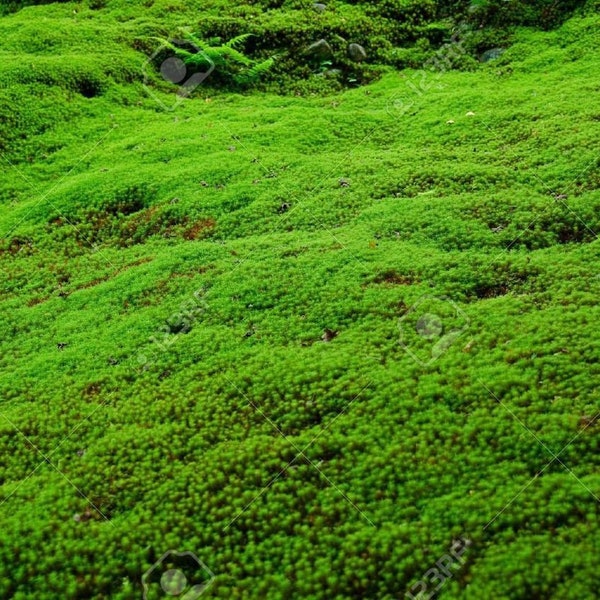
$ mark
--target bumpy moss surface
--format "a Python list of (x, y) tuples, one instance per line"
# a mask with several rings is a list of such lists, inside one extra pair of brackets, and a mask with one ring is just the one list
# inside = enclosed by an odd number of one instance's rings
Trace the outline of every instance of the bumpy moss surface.
[[(392, 599), (436, 595), (444, 599), (597, 598), (600, 478), (598, 411), (599, 357), (600, 100), (598, 3), (563, 12), (536, 2), (553, 26), (513, 8), (514, 28), (502, 26), (494, 2), (473, 7), (429, 2), (331, 3), (321, 13), (309, 3), (129, 2), (114, 1), (27, 6), (0, 18), (0, 523), (0, 597), (17, 599), (114, 598), (162, 598), (160, 575), (169, 567), (184, 570), (190, 584), (206, 582), (201, 598)], [(253, 87), (232, 88), (231, 81), (211, 75), (183, 101), (156, 71), (156, 46), (187, 25), (213, 46), (245, 32), (263, 31), (244, 51), (256, 61), (285, 50), (278, 67)], [(335, 54), (330, 66), (293, 54), (321, 38), (329, 39)], [(350, 41), (367, 49), (368, 61), (354, 65), (342, 51)], [(394, 11), (414, 11), (411, 42)], [(496, 46), (507, 50), (496, 59), (480, 64), (478, 54)], [(404, 58), (438, 69), (399, 70)], [(461, 38), (445, 46), (445, 36), (462, 23)], [(191, 552), (196, 558), (164, 556), (167, 551)]]

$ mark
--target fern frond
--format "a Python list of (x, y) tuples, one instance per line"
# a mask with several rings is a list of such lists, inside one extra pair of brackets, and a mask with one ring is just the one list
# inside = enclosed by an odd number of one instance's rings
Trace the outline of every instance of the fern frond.
[(220, 67), (222, 75), (239, 84), (246, 84), (255, 82), (273, 67), (276, 56), (271, 57), (258, 63), (243, 53), (242, 46), (253, 34), (248, 33), (237, 36), (222, 44), (216, 45), (201, 40), (194, 34), (187, 32), (184, 38), (197, 48), (197, 52), (184, 48), (171, 41), (163, 39), (158, 40), (162, 46), (170, 50), (186, 64), (203, 69), (212, 65)]
[(192, 59), (195, 55), (195, 54), (183, 48), (177, 46), (168, 40), (159, 38), (154, 38), (160, 43), (162, 47), (166, 48), (172, 51), (175, 56), (176, 56), (185, 62), (193, 62)]
[(245, 55), (241, 52), (232, 48), (226, 44), (213, 49), (219, 52), (224, 58), (228, 58), (234, 61), (243, 65), (250, 65), (252, 61)]
[(221, 66), (225, 64), (225, 57), (217, 49), (208, 47), (198, 53), (190, 53), (184, 58), (184, 62), (189, 65), (207, 66), (211, 62), (217, 66)]
[(256, 64), (238, 75), (236, 79), (239, 83), (251, 83), (256, 81), (270, 70), (271, 70), (275, 62), (276, 57), (274, 56), (269, 58)]
[(205, 50), (206, 43), (194, 34), (188, 32), (187, 34), (186, 32), (186, 38), (195, 45), (201, 50)]
[(242, 34), (233, 38), (223, 45), (229, 48), (236, 49), (245, 44), (246, 42), (253, 34), (249, 33), (245, 33), (247, 34)]

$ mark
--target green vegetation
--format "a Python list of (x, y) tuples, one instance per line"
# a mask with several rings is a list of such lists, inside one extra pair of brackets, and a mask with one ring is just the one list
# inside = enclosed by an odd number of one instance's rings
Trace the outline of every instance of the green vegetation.
[[(142, 597), (142, 578), (167, 551), (193, 552), (215, 576), (189, 559), (170, 556), (164, 565), (185, 570), (190, 582), (209, 582), (201, 598), (400, 599), (426, 585), (426, 598), (440, 581), (425, 574), (463, 538), (470, 542), (437, 593), (439, 599), (597, 598), (600, 478), (598, 421), (599, 331), (600, 125), (599, 2), (331, 2), (321, 13), (309, 2), (211, 2), (91, 0), (81, 3), (5, 3), (0, 23), (0, 272), (0, 597), (19, 600), (79, 598), (128, 600)], [(190, 63), (198, 53), (171, 40), (190, 40), (216, 63), (214, 71), (186, 98), (158, 72), (165, 47)], [(332, 46), (333, 59), (311, 57), (305, 49), (322, 38)], [(355, 63), (345, 53), (348, 42), (363, 45), (368, 59)], [(160, 568), (147, 576), (150, 598), (158, 598)], [(499, 46), (506, 51), (483, 64), (479, 54)], [(419, 70), (432, 61), (455, 69)]]
[[(253, 35), (243, 34), (217, 46), (212, 46), (205, 43), (192, 34), (187, 33), (187, 40), (173, 42), (169, 40), (158, 40), (164, 47), (164, 52), (159, 52), (155, 58), (156, 65), (160, 70), (162, 65), (167, 61), (167, 70), (165, 80), (173, 82), (179, 82), (169, 75), (169, 55), (183, 62), (183, 67), (172, 74), (178, 77), (199, 73), (209, 76), (214, 70), (216, 82), (222, 85), (239, 86), (255, 83), (274, 66), (275, 60), (272, 56), (260, 62), (253, 61), (236, 48), (244, 45)], [(190, 50), (180, 46), (186, 42), (191, 45)]]

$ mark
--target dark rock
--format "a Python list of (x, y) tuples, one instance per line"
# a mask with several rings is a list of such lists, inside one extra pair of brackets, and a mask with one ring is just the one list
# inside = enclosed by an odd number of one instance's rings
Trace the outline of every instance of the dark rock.
[(367, 56), (366, 51), (362, 45), (355, 43), (351, 43), (348, 47), (348, 54), (351, 60), (355, 62), (360, 62), (366, 60)]
[(310, 45), (307, 49), (307, 53), (312, 56), (320, 60), (327, 60), (333, 58), (333, 51), (329, 43), (324, 39), (322, 39)]

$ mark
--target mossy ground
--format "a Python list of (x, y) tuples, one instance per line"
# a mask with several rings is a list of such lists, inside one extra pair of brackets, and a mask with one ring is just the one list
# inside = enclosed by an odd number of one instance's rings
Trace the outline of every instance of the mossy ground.
[[(0, 596), (8, 598), (139, 598), (142, 576), (166, 550), (192, 551), (215, 575), (203, 598), (403, 598), (460, 536), (471, 540), (463, 563), (439, 590), (439, 598), (596, 598), (598, 586), (600, 468), (598, 426), (600, 247), (600, 156), (599, 15), (592, 10), (549, 33), (518, 30), (507, 53), (473, 72), (387, 73), (377, 83), (332, 95), (306, 97), (223, 93), (203, 86), (171, 112), (161, 109), (176, 99), (163, 85), (145, 90), (139, 75), (144, 56), (130, 43), (144, 20), (158, 19), (168, 3), (156, 4), (131, 24), (72, 4), (31, 7), (2, 19), (2, 174), (0, 182), (0, 368), (0, 514)], [(433, 340), (416, 335), (414, 319), (433, 311), (462, 334), (432, 355)]]

